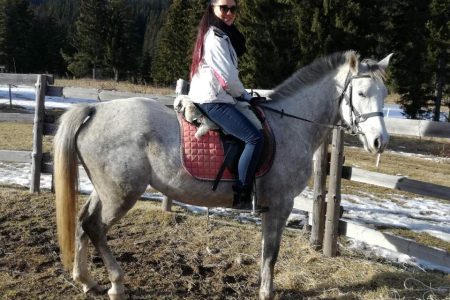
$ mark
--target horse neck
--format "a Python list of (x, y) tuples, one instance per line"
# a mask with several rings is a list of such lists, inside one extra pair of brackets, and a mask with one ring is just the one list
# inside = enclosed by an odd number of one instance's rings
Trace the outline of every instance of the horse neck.
[[(348, 71), (347, 67), (342, 67), (326, 76), (321, 80), (304, 88), (297, 94), (285, 100), (289, 110), (294, 112), (295, 115), (301, 116), (316, 123), (335, 125), (340, 119), (339, 97), (342, 91)], [(299, 129), (304, 132), (303, 137), (311, 137), (311, 143), (313, 150), (317, 149), (324, 139), (331, 131), (329, 127), (317, 125), (313, 126), (305, 126), (304, 122), (295, 121)]]

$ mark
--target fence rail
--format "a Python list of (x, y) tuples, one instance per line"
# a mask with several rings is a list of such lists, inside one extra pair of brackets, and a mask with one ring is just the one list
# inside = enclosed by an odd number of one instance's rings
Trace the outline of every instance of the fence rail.
[(404, 176), (398, 176), (369, 171), (353, 167), (343, 166), (342, 171), (342, 178), (354, 181), (402, 191), (409, 192), (426, 196), (438, 198), (446, 200), (450, 200), (450, 187), (420, 181), (408, 178)]
[[(427, 261), (433, 264), (443, 266), (450, 269), (450, 253), (446, 251), (426, 246), (405, 238), (395, 236), (385, 232), (381, 232), (375, 229), (369, 228), (370, 225), (361, 225), (348, 220), (344, 220), (340, 219), (338, 225), (338, 234), (361, 241), (374, 246), (382, 247), (391, 251), (399, 252), (405, 254)], [(296, 209), (308, 212), (311, 216), (314, 212), (314, 202), (310, 199), (299, 196), (295, 199), (297, 204)], [(314, 226), (314, 217), (312, 218), (308, 218), (309, 225)]]
[(425, 137), (446, 138), (450, 138), (450, 122), (437, 122), (425, 120), (399, 119), (388, 118), (384, 118), (388, 133), (394, 135), (406, 136), (417, 137)]
[(28, 163), (31, 161), (31, 151), (8, 150), (7, 150), (0, 150), (0, 161), (7, 162)]

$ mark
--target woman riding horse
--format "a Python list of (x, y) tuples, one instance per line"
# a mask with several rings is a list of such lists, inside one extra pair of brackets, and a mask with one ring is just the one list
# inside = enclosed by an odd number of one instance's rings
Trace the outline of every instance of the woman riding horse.
[[(252, 187), (257, 165), (263, 150), (264, 137), (261, 125), (253, 124), (235, 105), (246, 105), (253, 97), (246, 91), (238, 76), (238, 58), (245, 53), (245, 38), (233, 24), (236, 17), (237, 5), (235, 0), (212, 0), (208, 4), (199, 25), (198, 34), (193, 54), (191, 69), (191, 86), (189, 95), (193, 102), (197, 103), (202, 111), (223, 130), (244, 142), (245, 146), (238, 163), (238, 178), (236, 183), (233, 187), (234, 193), (233, 209), (252, 210)], [(256, 211), (263, 212), (268, 208), (256, 207)]]

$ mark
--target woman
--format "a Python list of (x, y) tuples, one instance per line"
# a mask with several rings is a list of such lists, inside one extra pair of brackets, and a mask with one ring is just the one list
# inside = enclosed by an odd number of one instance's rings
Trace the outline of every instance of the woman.
[[(238, 109), (245, 101), (247, 106), (252, 97), (244, 88), (238, 76), (238, 59), (245, 51), (245, 38), (233, 24), (236, 18), (237, 4), (235, 0), (211, 0), (199, 24), (198, 34), (193, 54), (191, 69), (191, 83), (189, 97), (198, 104), (202, 111), (214, 122), (226, 132), (245, 142), (245, 146), (238, 163), (238, 180), (233, 187), (234, 193), (233, 208), (247, 210), (252, 210), (251, 194), (254, 176), (257, 164), (262, 153), (263, 141), (263, 134), (260, 126), (254, 124)], [(266, 210), (258, 207), (259, 211)]]

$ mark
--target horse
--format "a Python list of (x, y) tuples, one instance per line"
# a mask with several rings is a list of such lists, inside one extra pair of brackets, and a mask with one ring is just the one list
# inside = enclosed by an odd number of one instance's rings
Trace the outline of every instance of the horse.
[[(54, 139), (54, 167), (57, 231), (62, 262), (66, 268), (73, 267), (73, 279), (81, 284), (84, 292), (100, 293), (105, 292), (88, 273), (87, 247), (89, 239), (98, 251), (108, 271), (111, 286), (108, 292), (110, 299), (125, 299), (124, 274), (107, 244), (106, 234), (109, 228), (126, 214), (149, 185), (168, 197), (188, 204), (209, 207), (232, 207), (232, 182), (224, 182), (213, 192), (209, 183), (195, 179), (183, 167), (180, 156), (179, 125), (174, 111), (155, 100), (142, 98), (131, 98), (71, 107), (60, 119), (60, 124)], [(264, 107), (266, 119), (270, 124), (276, 140), (277, 148), (271, 169), (263, 176), (256, 179), (257, 200), (270, 209), (261, 215), (262, 240), (259, 299), (272, 299), (275, 293), (273, 281), (274, 271), (284, 227), (293, 207), (293, 199), (304, 190), (311, 173), (313, 154), (331, 130), (332, 125), (341, 124), (359, 136), (366, 150), (373, 153), (382, 152), (389, 138), (384, 122), (382, 110), (387, 91), (384, 80), (391, 54), (378, 62), (371, 59), (360, 60), (358, 54), (352, 50), (328, 55), (297, 71), (292, 76), (275, 88)], [(94, 190), (77, 215), (77, 165), (79, 159), (93, 184)]]

